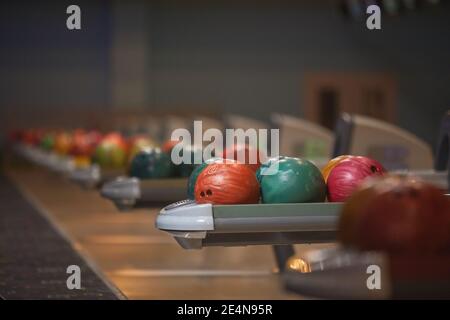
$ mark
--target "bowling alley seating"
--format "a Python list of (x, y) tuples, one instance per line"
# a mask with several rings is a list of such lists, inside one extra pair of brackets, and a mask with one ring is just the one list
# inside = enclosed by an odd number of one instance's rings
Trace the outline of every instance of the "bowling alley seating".
[(368, 117), (354, 114), (352, 115), (345, 113), (339, 118), (336, 128), (336, 141), (333, 154), (335, 156), (345, 154), (364, 155), (380, 161), (388, 170), (415, 170), (428, 169), (433, 166), (433, 157), (432, 148), (425, 142), (411, 133), (396, 126), (383, 121)]
[(283, 114), (275, 113), (271, 115), (271, 120), (275, 128), (279, 128), (280, 132), (280, 155), (305, 158), (315, 163), (319, 168), (326, 164), (332, 151), (334, 140), (334, 136), (333, 132), (316, 124), (303, 119)]

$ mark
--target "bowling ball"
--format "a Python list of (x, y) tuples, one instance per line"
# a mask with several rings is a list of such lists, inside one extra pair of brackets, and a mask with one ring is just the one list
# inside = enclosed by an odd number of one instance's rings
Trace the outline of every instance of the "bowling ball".
[(259, 183), (261, 183), (261, 181), (264, 175), (264, 172), (275, 162), (281, 160), (285, 158), (285, 156), (276, 156), (278, 157), (273, 157), (271, 158), (266, 162), (262, 164), (261, 165), (256, 172), (256, 176)]
[(40, 142), (40, 147), (46, 151), (50, 151), (54, 149), (55, 143), (55, 137), (53, 133), (46, 133), (42, 138)]
[(412, 179), (405, 179), (403, 182), (377, 194), (369, 201), (360, 214), (355, 231), (357, 249), (382, 251), (392, 254), (420, 254), (427, 255), (431, 254), (450, 253), (450, 199), (444, 195), (442, 190), (430, 184)]
[(12, 143), (14, 143), (22, 141), (24, 135), (24, 131), (20, 129), (13, 129), (15, 130), (11, 130), (8, 135), (8, 141)]
[(93, 156), (93, 161), (99, 164), (103, 168), (121, 168), (125, 167), (127, 160), (128, 149), (127, 144), (125, 140), (121, 134), (114, 132), (105, 136), (99, 143), (96, 147)]
[(347, 200), (348, 198), (365, 179), (369, 177), (384, 175), (385, 170), (380, 163), (375, 160), (365, 157), (350, 157), (350, 158), (343, 160), (332, 169), (328, 177), (327, 182), (328, 192), (327, 197), (330, 202), (341, 202)]
[(151, 138), (144, 135), (138, 135), (131, 138), (129, 144), (130, 151), (129, 153), (128, 162), (131, 163), (132, 159), (142, 150), (145, 148), (156, 148), (157, 146), (156, 142), (154, 142)]
[(181, 141), (175, 140), (168, 140), (164, 142), (162, 146), (162, 151), (169, 154), (169, 156), (174, 146), (178, 144)]
[(101, 140), (101, 134), (96, 131), (87, 131), (78, 129), (74, 132), (73, 137), (73, 141), (71, 149), (69, 153), (76, 157), (87, 158), (91, 157), (94, 152), (96, 147)]
[[(247, 165), (255, 172), (258, 170), (265, 155), (262, 158), (259, 153), (259, 149), (248, 144), (239, 144), (235, 143), (231, 147), (224, 149), (222, 157), (228, 159), (232, 159)], [(251, 155), (255, 155), (252, 158)]]
[(349, 158), (353, 156), (350, 155), (342, 155), (332, 159), (323, 167), (321, 171), (325, 181), (326, 183), (329, 175), (329, 174), (334, 167), (338, 164), (344, 160)]
[(55, 138), (54, 147), (55, 152), (60, 155), (67, 155), (72, 145), (72, 137), (70, 133), (68, 132), (63, 131), (63, 132), (58, 133)]
[(168, 154), (164, 152), (162, 152), (160, 148), (144, 148), (132, 159), (129, 172), (130, 176), (135, 177), (142, 179), (163, 178), (167, 178), (173, 175), (174, 171), (174, 167)]
[(351, 247), (356, 246), (356, 227), (358, 224), (361, 214), (369, 205), (370, 201), (377, 195), (390, 189), (402, 183), (402, 178), (395, 176), (385, 176), (383, 177), (373, 177), (365, 180), (349, 198), (344, 204), (341, 211), (338, 226), (338, 239), (343, 245)]
[[(320, 171), (314, 164), (309, 161), (290, 157), (283, 157), (273, 160), (269, 167), (263, 170), (274, 170), (274, 174), (267, 175), (261, 175), (261, 194), (263, 203), (290, 203), (313, 202), (324, 202), (326, 195), (326, 186)], [(278, 165), (278, 170), (273, 169)]]
[[(190, 175), (188, 181), (188, 185), (187, 190), (188, 199), (190, 199), (194, 200), (195, 198), (195, 185), (199, 175), (207, 166), (208, 165), (214, 163), (221, 163), (226, 161), (222, 158), (216, 157), (207, 160), (201, 164), (196, 166)], [(226, 160), (227, 163), (231, 163), (231, 161), (234, 162), (233, 160)]]
[(38, 145), (44, 133), (43, 130), (39, 129), (33, 129), (33, 128), (25, 131), (22, 137), (22, 139), (23, 143), (31, 146), (35, 146)]
[(78, 129), (73, 132), (72, 139), (72, 143), (69, 152), (72, 155), (77, 155), (82, 154), (87, 145), (86, 138), (86, 133), (84, 130)]
[[(203, 154), (202, 153), (202, 148), (196, 146), (190, 145), (184, 145), (180, 151), (179, 154), (180, 157), (187, 158), (186, 161), (191, 163), (184, 163), (184, 162), (178, 165), (176, 165), (176, 174), (181, 177), (189, 177), (193, 171), (197, 164), (195, 162), (195, 157), (197, 156), (202, 161)], [(171, 153), (169, 153), (169, 158), (171, 155)]]
[(195, 187), (195, 199), (197, 203), (228, 204), (250, 204), (259, 202), (260, 194), (259, 186), (255, 174), (252, 169), (245, 165), (237, 163), (215, 163), (207, 165), (199, 175)]

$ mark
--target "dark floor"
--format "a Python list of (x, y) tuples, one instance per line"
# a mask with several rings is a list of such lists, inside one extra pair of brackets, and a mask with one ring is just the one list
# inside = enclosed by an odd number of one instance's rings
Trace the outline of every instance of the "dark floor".
[[(19, 192), (7, 178), (0, 176), (0, 296), (4, 299), (116, 299), (120, 296), (117, 291), (108, 285), (88, 266), (86, 262), (74, 249), (62, 234), (58, 233), (48, 220), (35, 209)], [(66, 272), (69, 265), (78, 265), (81, 270), (81, 289), (69, 290), (66, 283), (69, 276)]]

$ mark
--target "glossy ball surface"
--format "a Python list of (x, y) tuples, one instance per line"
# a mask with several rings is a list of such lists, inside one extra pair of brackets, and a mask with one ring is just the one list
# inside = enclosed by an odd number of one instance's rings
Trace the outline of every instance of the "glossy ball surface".
[(174, 172), (174, 167), (172, 163), (168, 154), (163, 152), (158, 148), (147, 148), (142, 150), (132, 159), (130, 167), (130, 176), (135, 177), (142, 179), (165, 178), (171, 177)]
[(250, 204), (259, 202), (260, 194), (259, 185), (256, 179), (255, 173), (247, 166), (243, 164), (233, 163), (217, 163), (207, 165), (199, 175), (195, 187), (195, 199), (197, 203), (228, 204)]
[[(262, 175), (260, 171), (261, 194), (263, 203), (291, 203), (314, 202), (324, 202), (326, 195), (326, 186), (320, 171), (314, 164), (309, 161), (290, 157), (283, 157), (278, 159), (274, 159), (267, 168), (264, 169), (266, 174), (268, 169), (272, 170), (277, 173)], [(278, 170), (275, 169), (278, 165)]]

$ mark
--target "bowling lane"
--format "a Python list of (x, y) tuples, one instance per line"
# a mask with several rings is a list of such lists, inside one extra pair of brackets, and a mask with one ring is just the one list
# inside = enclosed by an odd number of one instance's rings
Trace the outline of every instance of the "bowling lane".
[[(126, 213), (121, 213), (108, 201), (101, 198), (97, 190), (86, 190), (60, 177), (39, 169), (19, 170), (8, 169), (8, 174), (25, 195), (29, 199), (64, 231), (73, 242), (74, 247), (85, 257), (97, 265), (112, 283), (117, 286), (129, 299), (226, 299), (230, 298), (261, 299), (290, 299), (299, 297), (286, 293), (281, 287), (278, 275), (273, 272), (274, 262), (271, 246), (262, 246), (227, 248), (217, 247), (191, 251), (182, 250), (169, 235), (154, 228), (154, 221), (159, 208), (141, 209)], [(313, 246), (300, 246), (300, 250), (308, 250)]]

